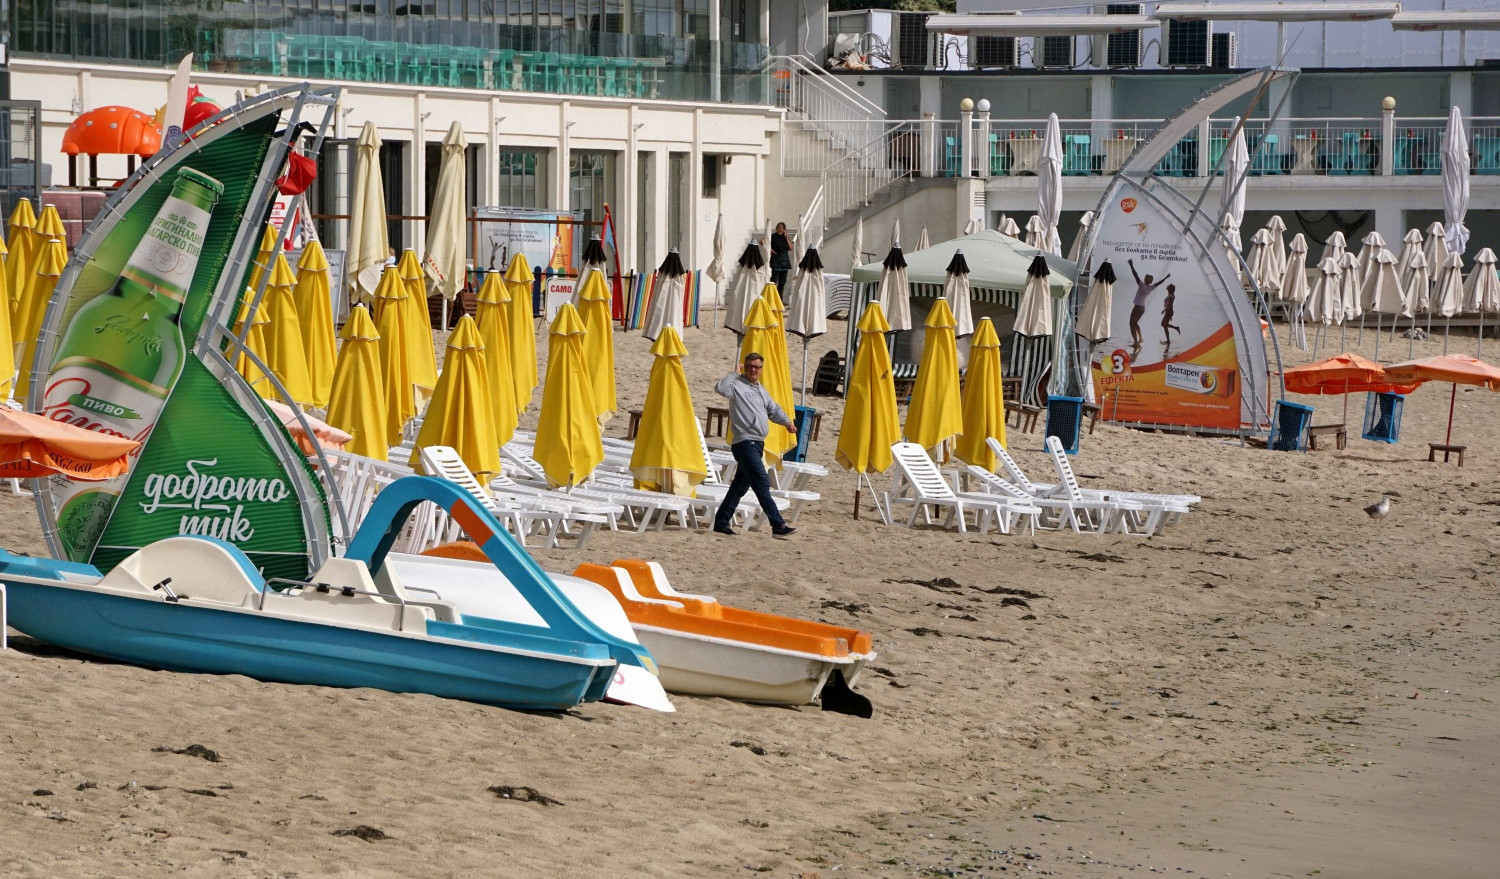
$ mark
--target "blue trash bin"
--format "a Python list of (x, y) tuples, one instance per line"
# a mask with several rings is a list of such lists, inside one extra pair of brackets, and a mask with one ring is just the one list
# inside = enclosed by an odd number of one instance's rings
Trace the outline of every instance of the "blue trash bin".
[(1057, 436), (1068, 454), (1076, 454), (1078, 450), (1082, 415), (1083, 397), (1049, 396), (1047, 403), (1047, 419), (1044, 437)]
[(795, 405), (794, 421), (797, 427), (797, 442), (796, 446), (783, 455), (783, 460), (799, 463), (805, 462), (807, 453), (811, 440), (813, 418), (816, 413), (815, 408)]
[(1306, 451), (1308, 442), (1308, 429), (1311, 422), (1313, 411), (1312, 407), (1282, 400), (1276, 403), (1273, 414), (1271, 431), (1267, 443), (1267, 449), (1282, 451)]
[(1404, 405), (1404, 395), (1395, 393), (1371, 392), (1367, 396), (1362, 439), (1393, 444), (1398, 442), (1402, 412)]

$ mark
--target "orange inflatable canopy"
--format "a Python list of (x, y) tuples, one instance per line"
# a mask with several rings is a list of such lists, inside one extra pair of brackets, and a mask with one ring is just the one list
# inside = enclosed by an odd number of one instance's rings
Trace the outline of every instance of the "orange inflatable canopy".
[(62, 148), (64, 154), (74, 156), (81, 154), (91, 156), (115, 154), (134, 155), (150, 157), (160, 150), (162, 135), (149, 116), (124, 106), (106, 106), (85, 112), (77, 117), (64, 134)]

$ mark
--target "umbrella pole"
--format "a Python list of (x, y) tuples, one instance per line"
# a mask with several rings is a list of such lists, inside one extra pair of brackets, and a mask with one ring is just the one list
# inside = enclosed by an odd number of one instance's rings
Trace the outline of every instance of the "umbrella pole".
[(807, 381), (808, 349), (808, 344), (807, 337), (803, 336), (803, 355), (801, 396), (800, 405), (805, 407), (806, 403)]
[[(1360, 323), (1357, 335), (1357, 346), (1362, 345), (1362, 340), (1366, 319), (1366, 314), (1362, 313), (1360, 317)], [(1378, 345), (1378, 336), (1377, 338), (1377, 347)], [(1376, 359), (1378, 360), (1378, 355)]]
[(860, 517), (860, 496), (861, 482), (857, 477), (854, 499), (854, 514), (853, 518), (857, 521)]
[(1451, 316), (1445, 318), (1445, 333), (1443, 353), (1445, 356), (1448, 352), (1449, 335), (1451, 331)]
[(1411, 321), (1408, 358), (1410, 359), (1414, 357), (1415, 327), (1416, 322), (1415, 317), (1415, 313), (1412, 314)]
[(1482, 347), (1484, 335), (1484, 310), (1481, 308), (1478, 313), (1479, 317), (1478, 344), (1477, 342), (1476, 358), (1482, 358)]
[[(1379, 353), (1379, 349), (1382, 315), (1377, 311), (1377, 325), (1375, 331), (1375, 343), (1374, 360), (1378, 363), (1380, 359)], [(1363, 328), (1363, 315), (1361, 319), (1362, 324), (1361, 331)]]
[(1456, 383), (1453, 383), (1450, 398), (1450, 410), (1447, 428), (1447, 432), (1445, 438), (1445, 445), (1451, 444), (1451, 431), (1454, 413), (1454, 408), (1456, 401)]
[(1349, 385), (1350, 381), (1347, 377), (1345, 383), (1345, 388), (1343, 396), (1343, 405), (1342, 424), (1346, 429), (1347, 425), (1347, 415), (1348, 405)]
[(1347, 350), (1347, 323), (1341, 323), (1341, 349)]

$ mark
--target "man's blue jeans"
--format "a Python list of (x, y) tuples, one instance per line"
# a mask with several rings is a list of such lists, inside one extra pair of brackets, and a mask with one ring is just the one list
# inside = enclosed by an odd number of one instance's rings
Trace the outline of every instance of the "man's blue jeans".
[(735, 475), (715, 517), (715, 529), (729, 529), (735, 511), (747, 490), (753, 491), (773, 529), (781, 528), (784, 523), (771, 493), (769, 479), (763, 461), (764, 442), (747, 440), (733, 443), (732, 452), (737, 465)]

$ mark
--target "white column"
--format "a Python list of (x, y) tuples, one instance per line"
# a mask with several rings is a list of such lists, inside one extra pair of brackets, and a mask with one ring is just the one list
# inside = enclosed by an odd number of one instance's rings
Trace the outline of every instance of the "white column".
[[(426, 127), (425, 94), (418, 91), (413, 98), (413, 122), (411, 134), (411, 143), (406, 161), (407, 173), (404, 215), (411, 217), (425, 216), (425, 163)], [(419, 257), (424, 253), (425, 225), (420, 220), (410, 219), (402, 222), (405, 240), (409, 248), (415, 250)]]
[[(1395, 129), (1394, 99), (1386, 98), (1383, 105), (1380, 132), (1380, 174), (1389, 177), (1394, 173)], [(1390, 241), (1398, 239), (1386, 239)]]
[(980, 177), (986, 178), (990, 176), (991, 161), (990, 150), (990, 105), (988, 99), (982, 99), (978, 105), (980, 109), (976, 127), (976, 141), (974, 151), (976, 164), (975, 169)]
[(554, 173), (554, 190), (551, 200), (554, 210), (565, 211), (570, 209), (570, 128), (572, 123), (568, 119), (570, 102), (562, 100), (559, 104), (559, 134), (557, 154)]
[(679, 255), (689, 272), (697, 266), (701, 230), (700, 207), (702, 188), (702, 138), (703, 108), (695, 108), (693, 112), (692, 144), (689, 159), (688, 190), (682, 202), (686, 227), (684, 233), (686, 240), (679, 244)]
[(936, 154), (937, 139), (936, 122), (932, 113), (923, 112), (920, 125), (919, 146), (920, 154), (918, 158), (920, 177), (935, 177), (937, 167)]
[(972, 175), (974, 150), (973, 143), (973, 101), (966, 97), (960, 104), (961, 109), (960, 116), (958, 177), (968, 177)]
[(708, 8), (709, 22), (709, 39), (711, 43), (711, 99), (716, 102), (722, 100), (721, 90), (722, 86), (722, 67), (721, 0), (709, 0)]
[(1212, 131), (1211, 120), (1206, 118), (1200, 122), (1198, 129), (1198, 158), (1197, 177), (1207, 177), (1214, 169), (1213, 165), (1210, 160), (1211, 152), (1211, 141)]
[(505, 117), (500, 112), (500, 103), (498, 98), (490, 98), (487, 116), (488, 131), (486, 153), (482, 161), (481, 192), (483, 205), (497, 205), (499, 200), (498, 150), (500, 138), (500, 127)]
[(1114, 77), (1109, 75), (1092, 75), (1090, 79), (1090, 112), (1091, 124), (1090, 128), (1091, 148), (1096, 154), (1102, 152), (1104, 141), (1115, 133), (1112, 123), (1114, 115), (1113, 94)]
[(617, 252), (620, 256), (622, 268), (627, 271), (635, 267), (637, 250), (636, 233), (641, 207), (638, 196), (640, 184), (639, 177), (637, 105), (631, 104), (627, 113), (626, 148), (623, 155), (622, 181), (618, 209), (613, 211)]

